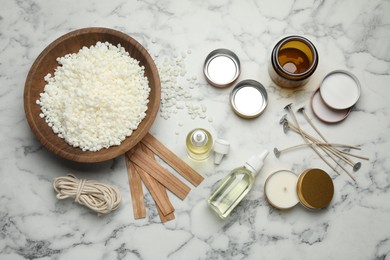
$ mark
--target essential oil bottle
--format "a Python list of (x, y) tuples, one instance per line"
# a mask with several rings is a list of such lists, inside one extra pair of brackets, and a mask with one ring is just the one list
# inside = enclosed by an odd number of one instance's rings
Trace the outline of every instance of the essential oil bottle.
[(261, 154), (253, 156), (242, 166), (235, 169), (230, 172), (227, 177), (222, 180), (221, 183), (213, 193), (209, 197), (207, 201), (211, 208), (223, 219), (225, 219), (251, 189), (253, 185), (255, 177), (260, 170), (263, 166), (264, 160), (268, 155), (268, 151), (264, 150)]
[(213, 144), (213, 139), (211, 134), (206, 130), (202, 128), (196, 128), (189, 132), (186, 139), (186, 145), (187, 151), (190, 157), (195, 160), (204, 160), (209, 157), (210, 154), (212, 150)]

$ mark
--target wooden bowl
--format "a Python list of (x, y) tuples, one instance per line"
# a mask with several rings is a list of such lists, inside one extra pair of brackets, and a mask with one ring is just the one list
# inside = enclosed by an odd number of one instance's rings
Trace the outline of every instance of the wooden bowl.
[[(47, 47), (43, 51), (37, 58), (33, 64), (26, 79), (24, 93), (24, 107), (27, 120), (33, 132), (41, 143), (49, 150), (57, 155), (70, 160), (80, 162), (98, 162), (108, 160), (124, 154), (139, 142), (148, 132), (157, 114), (160, 102), (161, 89), (159, 76), (156, 66), (151, 57), (141, 44), (129, 36), (125, 34), (115, 30), (104, 28), (86, 28), (74, 31), (64, 35), (53, 42)], [(118, 146), (112, 146), (107, 149), (104, 148), (98, 152), (83, 151), (79, 148), (75, 148), (57, 136), (44, 120), (39, 116), (40, 112), (40, 105), (36, 104), (46, 84), (44, 77), (49, 73), (54, 74), (55, 68), (59, 65), (56, 60), (57, 57), (61, 57), (69, 53), (76, 53), (84, 46), (89, 47), (99, 41), (104, 42), (108, 42), (114, 45), (121, 44), (129, 53), (131, 57), (137, 59), (145, 68), (145, 76), (148, 78), (150, 90), (148, 108), (146, 112), (146, 117), (142, 120), (137, 129)]]

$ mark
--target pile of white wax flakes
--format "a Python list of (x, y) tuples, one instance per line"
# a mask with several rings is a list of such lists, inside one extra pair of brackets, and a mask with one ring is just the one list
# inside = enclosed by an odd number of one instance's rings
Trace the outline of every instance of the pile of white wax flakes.
[(58, 136), (74, 147), (78, 147), (84, 151), (98, 151), (103, 148), (107, 148), (114, 145), (118, 145), (137, 128), (146, 115), (147, 107), (150, 89), (148, 84), (148, 80), (144, 75), (144, 67), (139, 65), (138, 61), (129, 56), (123, 47), (105, 43), (97, 42), (94, 46), (82, 48), (78, 53), (70, 54), (57, 58), (59, 65), (56, 69), (54, 75), (49, 74), (45, 77), (46, 85), (37, 102), (41, 107), (40, 117), (44, 119)]

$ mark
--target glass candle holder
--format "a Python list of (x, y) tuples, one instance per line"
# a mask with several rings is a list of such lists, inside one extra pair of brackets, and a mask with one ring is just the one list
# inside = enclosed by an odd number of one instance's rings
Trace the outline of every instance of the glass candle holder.
[(279, 41), (272, 50), (271, 59), (269, 66), (269, 74), (272, 80), (279, 86), (286, 88), (294, 88), (302, 86), (307, 83), (307, 82), (316, 69), (318, 64), (319, 57), (315, 46), (307, 39), (301, 36), (289, 36)]

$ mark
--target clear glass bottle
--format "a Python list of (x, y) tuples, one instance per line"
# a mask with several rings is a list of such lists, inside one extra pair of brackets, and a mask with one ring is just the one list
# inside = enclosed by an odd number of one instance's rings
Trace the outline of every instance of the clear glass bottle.
[(268, 151), (264, 150), (261, 154), (253, 156), (241, 167), (239, 167), (233, 170), (222, 180), (220, 184), (217, 188), (209, 197), (207, 201), (211, 208), (224, 220), (245, 196), (249, 192), (253, 185), (255, 177), (260, 170), (263, 166), (264, 159), (268, 156)]
[(307, 83), (309, 77), (313, 74), (317, 67), (319, 59), (317, 51), (314, 45), (307, 39), (301, 36), (289, 36), (284, 38), (277, 43), (272, 51), (271, 58), (269, 65), (269, 74), (272, 80), (279, 86), (287, 88), (293, 88), (301, 86)]
[(210, 154), (212, 150), (213, 144), (213, 139), (210, 133), (206, 130), (202, 128), (196, 128), (189, 132), (186, 139), (186, 145), (187, 151), (190, 157), (195, 160), (204, 160), (209, 157)]

